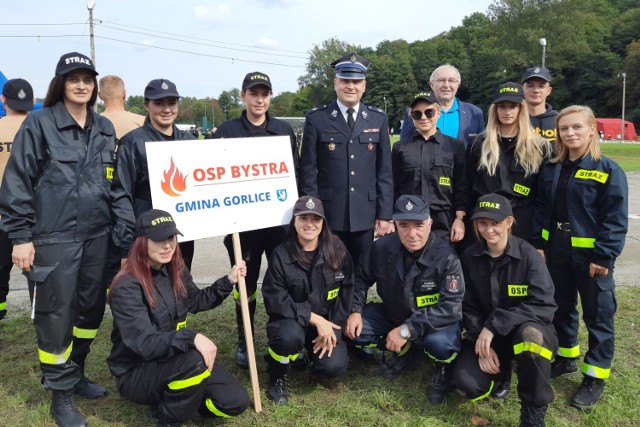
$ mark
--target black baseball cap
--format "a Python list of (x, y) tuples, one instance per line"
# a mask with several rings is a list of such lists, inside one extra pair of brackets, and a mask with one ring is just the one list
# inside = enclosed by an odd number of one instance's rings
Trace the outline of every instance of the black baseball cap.
[(413, 100), (410, 105), (411, 108), (415, 106), (419, 101), (425, 101), (431, 104), (439, 104), (438, 100), (432, 92), (428, 91), (426, 92), (421, 92), (415, 95)]
[(493, 102), (491, 103), (496, 104), (502, 102), (512, 102), (518, 104), (522, 102), (524, 98), (524, 94), (522, 85), (514, 82), (509, 82), (498, 86)]
[(144, 91), (144, 98), (152, 100), (175, 97), (176, 98), (181, 98), (174, 83), (166, 79), (154, 79), (149, 82)]
[(2, 94), (5, 98), (8, 107), (16, 111), (32, 111), (34, 106), (33, 99), (33, 90), (28, 81), (19, 78), (17, 79), (11, 79), (6, 82), (2, 90)]
[(94, 75), (98, 75), (94, 65), (90, 58), (80, 53), (76, 52), (71, 52), (61, 56), (56, 67), (55, 75), (65, 75), (74, 70), (83, 69), (91, 71)]
[(269, 76), (264, 73), (256, 71), (257, 72), (252, 72), (247, 74), (244, 79), (242, 85), (242, 89), (243, 91), (259, 85), (267, 86), (271, 91), (272, 89), (271, 82)]
[(330, 64), (331, 67), (335, 68), (336, 72), (336, 77), (346, 79), (365, 79), (368, 68), (370, 64), (370, 61), (354, 52), (342, 57)]
[(393, 216), (393, 220), (397, 221), (402, 220), (411, 220), (424, 221), (430, 217), (428, 202), (423, 197), (416, 195), (402, 195), (397, 200), (394, 207)]
[(301, 196), (296, 202), (293, 209), (293, 215), (298, 216), (306, 214), (313, 214), (323, 218), (325, 218), (323, 206), (322, 202), (318, 198), (311, 196)]
[(527, 69), (524, 74), (522, 80), (523, 83), (532, 78), (539, 78), (549, 82), (551, 81), (551, 76), (550, 71), (546, 68), (539, 66), (535, 66), (537, 67), (532, 67)]
[(162, 241), (174, 235), (183, 235), (177, 228), (174, 220), (170, 213), (162, 210), (153, 209), (143, 213), (137, 218), (135, 226), (135, 236), (138, 237), (145, 236), (154, 241)]
[(509, 201), (503, 196), (495, 193), (481, 196), (476, 203), (471, 219), (472, 220), (479, 218), (488, 218), (492, 220), (500, 222), (509, 216), (513, 216), (512, 208)]

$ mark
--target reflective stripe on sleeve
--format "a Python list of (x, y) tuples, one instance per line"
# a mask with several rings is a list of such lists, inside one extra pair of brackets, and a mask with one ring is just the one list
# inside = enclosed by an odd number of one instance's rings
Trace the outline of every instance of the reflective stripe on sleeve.
[(543, 239), (543, 240), (548, 241), (549, 239), (549, 230), (545, 229), (542, 229), (541, 235)]
[(573, 237), (572, 235), (571, 240), (572, 247), (583, 248), (594, 248), (595, 246), (595, 238), (581, 237)]

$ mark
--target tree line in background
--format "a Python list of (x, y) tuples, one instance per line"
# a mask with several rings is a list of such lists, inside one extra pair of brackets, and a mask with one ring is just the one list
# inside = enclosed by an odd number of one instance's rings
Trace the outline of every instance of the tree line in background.
[[(509, 81), (520, 82), (524, 69), (541, 64), (542, 50), (539, 39), (546, 38), (546, 67), (551, 70), (553, 92), (548, 100), (557, 109), (573, 104), (591, 105), (598, 117), (620, 117), (622, 108), (622, 72), (626, 73), (626, 119), (640, 126), (640, 7), (637, 0), (495, 0), (485, 13), (475, 13), (465, 18), (461, 25), (431, 38), (410, 43), (404, 40), (383, 41), (374, 48), (353, 45), (333, 37), (312, 48), (305, 74), (298, 78), (299, 88), (296, 92), (283, 92), (272, 98), (270, 113), (276, 116), (302, 116), (312, 107), (335, 99), (333, 84), (334, 71), (328, 64), (346, 53), (356, 51), (371, 61), (363, 102), (387, 110), (391, 125), (398, 129), (405, 109), (416, 92), (429, 88), (429, 75), (439, 65), (449, 63), (457, 67), (462, 74), (462, 83), (458, 93), (459, 98), (477, 105), (486, 112), (497, 85)], [(217, 126), (226, 119), (238, 117), (243, 109), (238, 88), (221, 92), (218, 99), (182, 98), (178, 123), (200, 123), (204, 115)], [(127, 107), (132, 111), (144, 114), (142, 96), (128, 98)], [(435, 14), (425, 18), (424, 28), (428, 29), (429, 21), (438, 18)], [(420, 32), (420, 28), (410, 28), (411, 33)]]

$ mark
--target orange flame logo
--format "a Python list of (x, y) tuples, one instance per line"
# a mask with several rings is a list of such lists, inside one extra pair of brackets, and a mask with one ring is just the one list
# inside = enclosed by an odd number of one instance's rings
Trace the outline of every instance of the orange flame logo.
[(163, 179), (161, 183), (161, 187), (164, 192), (168, 195), (174, 197), (180, 196), (181, 193), (185, 191), (186, 187), (186, 177), (178, 170), (173, 161), (173, 158), (171, 158), (170, 168), (164, 171), (163, 175)]

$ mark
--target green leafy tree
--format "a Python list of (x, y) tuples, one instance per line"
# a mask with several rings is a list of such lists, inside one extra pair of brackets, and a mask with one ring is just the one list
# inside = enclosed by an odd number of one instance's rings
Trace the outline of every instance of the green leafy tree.
[(240, 93), (240, 89), (234, 88), (228, 91), (223, 91), (220, 95), (218, 99), (219, 104), (224, 114), (225, 121), (227, 120), (240, 117), (241, 113), (243, 110), (243, 104), (241, 100)]
[(147, 113), (144, 107), (144, 96), (129, 96), (126, 102), (125, 107), (126, 110), (137, 114), (146, 115)]

